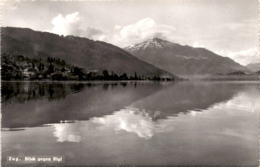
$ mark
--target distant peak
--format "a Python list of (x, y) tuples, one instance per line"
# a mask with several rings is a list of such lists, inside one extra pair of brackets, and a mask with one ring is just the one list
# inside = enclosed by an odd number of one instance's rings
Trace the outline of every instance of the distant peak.
[(143, 42), (159, 42), (157, 43), (166, 42), (170, 42), (168, 41), (157, 37), (153, 37), (153, 38), (148, 39), (145, 41)]
[(167, 41), (162, 39), (161, 38), (155, 37), (154, 37), (151, 39), (154, 41)]
[(170, 47), (176, 45), (176, 44), (163, 39), (157, 37), (153, 37), (153, 38), (148, 39), (140, 43), (135, 44), (128, 47), (125, 49), (134, 50), (141, 50), (139, 49), (143, 50), (149, 48), (161, 48)]

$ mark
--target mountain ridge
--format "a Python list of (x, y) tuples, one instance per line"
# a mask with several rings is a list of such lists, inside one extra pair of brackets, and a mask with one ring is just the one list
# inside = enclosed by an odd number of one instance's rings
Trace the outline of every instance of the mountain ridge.
[(157, 67), (165, 70), (171, 72), (173, 72), (178, 75), (213, 75), (223, 73), (223, 74), (238, 71), (248, 71), (248, 69), (237, 63), (231, 59), (227, 57), (221, 56), (205, 48), (196, 48), (186, 45), (182, 45), (175, 43), (169, 42), (169, 41), (157, 38), (153, 38), (148, 40), (147, 40), (125, 48), (124, 49), (128, 51), (137, 57)]
[(36, 58), (34, 57), (42, 58), (53, 57), (65, 60), (65, 61), (78, 66), (87, 70), (98, 70), (100, 71), (105, 70), (112, 71), (116, 73), (126, 73), (132, 75), (136, 74), (151, 77), (168, 74), (167, 75), (175, 76), (171, 74), (137, 58), (125, 50), (111, 44), (104, 42), (91, 40), (87, 38), (72, 36), (61, 36), (48, 32), (35, 31), (31, 29), (27, 28), (7, 27), (1, 27), (1, 37), (2, 41), (1, 45), (2, 53), (0, 54), (7, 53), (13, 55), (23, 55), (30, 58)]

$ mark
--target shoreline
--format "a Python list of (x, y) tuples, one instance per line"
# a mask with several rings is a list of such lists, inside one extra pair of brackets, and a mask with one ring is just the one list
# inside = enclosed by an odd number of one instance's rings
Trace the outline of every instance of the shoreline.
[(221, 79), (187, 79), (185, 80), (178, 80), (166, 81), (148, 80), (120, 80), (116, 81), (108, 80), (104, 80), (86, 81), (70, 81), (66, 80), (62, 81), (54, 80), (17, 80), (1, 80), (1, 82), (8, 83), (22, 82), (27, 83), (87, 83), (92, 83), (96, 84), (103, 83), (170, 83), (189, 82), (195, 82), (193, 83), (200, 82), (221, 82), (225, 83), (230, 82), (237, 82), (241, 83), (246, 82), (256, 83), (260, 83), (260, 80), (233, 80), (229, 79), (225, 80)]
[(167, 82), (171, 83), (173, 82), (177, 82), (176, 80), (174, 81), (164, 81), (148, 80), (119, 80), (115, 81), (109, 80), (104, 80), (82, 81), (76, 81), (78, 80), (72, 81), (66, 80), (62, 81), (54, 80), (43, 80), (45, 81), (41, 80), (1, 80), (1, 82), (7, 82), (5, 83), (10, 82), (10, 83), (13, 82), (26, 82), (24, 83), (28, 82), (43, 83), (127, 83), (144, 82), (148, 83), (161, 82)]

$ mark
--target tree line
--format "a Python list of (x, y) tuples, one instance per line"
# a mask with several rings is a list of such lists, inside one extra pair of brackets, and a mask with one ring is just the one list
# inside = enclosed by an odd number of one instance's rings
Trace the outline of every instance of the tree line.
[(1, 67), (2, 65), (1, 72), (1, 76), (3, 80), (160, 80), (160, 76), (149, 77), (140, 75), (136, 72), (132, 75), (125, 73), (117, 73), (113, 71), (109, 71), (105, 69), (103, 70), (86, 70), (80, 67), (66, 63), (65, 61), (59, 58), (48, 57), (46, 58), (31, 58), (21, 55), (12, 55), (4, 53), (2, 56)]

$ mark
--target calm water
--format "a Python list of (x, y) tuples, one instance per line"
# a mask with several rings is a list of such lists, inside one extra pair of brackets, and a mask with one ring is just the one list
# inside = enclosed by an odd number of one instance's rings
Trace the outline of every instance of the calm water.
[(260, 107), (260, 83), (254, 82), (202, 82), (156, 83), (148, 82), (126, 83), (68, 83), (64, 84), (58, 83), (3, 82), (2, 87), (2, 163), (6, 166), (14, 166), (22, 164), (29, 165), (41, 164), (34, 162), (11, 162), (7, 161), (8, 156), (18, 157), (31, 156), (62, 156), (62, 162), (54, 165), (146, 165), (219, 166), (258, 166), (258, 127)]

